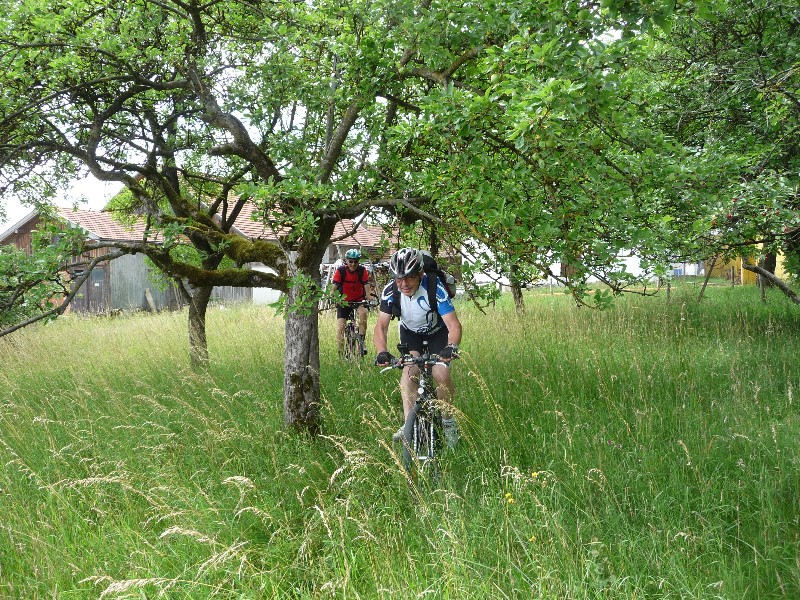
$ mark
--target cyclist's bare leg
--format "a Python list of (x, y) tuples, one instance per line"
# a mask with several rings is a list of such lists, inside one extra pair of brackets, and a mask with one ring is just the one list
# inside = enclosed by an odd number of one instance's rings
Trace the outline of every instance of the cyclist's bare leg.
[(418, 388), (419, 382), (418, 377), (419, 369), (415, 366), (404, 367), (400, 383), (401, 396), (403, 401), (404, 418), (406, 418), (416, 402), (418, 395)]
[(447, 419), (452, 416), (448, 407), (452, 405), (452, 402), (455, 396), (455, 386), (451, 375), (451, 371), (449, 367), (438, 364), (433, 366), (433, 376), (437, 386), (437, 397), (440, 401), (442, 405), (442, 417)]
[(358, 331), (362, 338), (366, 335), (367, 323), (368, 312), (366, 307), (360, 306), (358, 309)]
[(339, 354), (342, 354), (344, 350), (344, 333), (346, 321), (344, 318), (337, 318), (337, 328), (336, 332), (337, 346)]

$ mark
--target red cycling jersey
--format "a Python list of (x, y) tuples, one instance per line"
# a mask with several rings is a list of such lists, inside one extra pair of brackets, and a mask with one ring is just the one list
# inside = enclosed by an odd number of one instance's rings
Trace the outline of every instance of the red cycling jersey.
[(337, 268), (333, 276), (333, 282), (339, 289), (345, 297), (346, 301), (351, 302), (365, 301), (365, 285), (369, 284), (369, 275), (365, 266), (359, 265), (354, 273), (346, 266)]

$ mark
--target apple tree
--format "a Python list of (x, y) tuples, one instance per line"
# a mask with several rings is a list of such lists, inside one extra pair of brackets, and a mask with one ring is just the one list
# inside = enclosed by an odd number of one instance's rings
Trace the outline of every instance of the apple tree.
[[(642, 122), (643, 95), (627, 72), (636, 31), (671, 12), (663, 2), (482, 0), (474, 3), (449, 0), (256, 1), (136, 0), (25, 1), (10, 4), (0, 18), (0, 190), (39, 203), (80, 175), (123, 184), (127, 191), (115, 210), (148, 223), (141, 242), (85, 245), (81, 250), (144, 254), (181, 288), (189, 301), (189, 352), (195, 365), (206, 363), (205, 314), (213, 286), (266, 286), (286, 291), (284, 413), (287, 425), (313, 433), (319, 430), (319, 348), (317, 310), (320, 262), (338, 220), (382, 212), (409, 222), (422, 218), (455, 244), (473, 237), (507, 259), (542, 265), (556, 257), (571, 266), (578, 294), (589, 272), (605, 273), (611, 284), (622, 287), (630, 280), (609, 267), (622, 247), (662, 243), (658, 234), (674, 230), (670, 221), (653, 209), (661, 199), (653, 191), (667, 176), (691, 186), (694, 172), (677, 169), (676, 163), (690, 155)], [(255, 204), (258, 218), (279, 242), (242, 238), (231, 227), (246, 202)], [(272, 274), (249, 269), (250, 263), (264, 263)]]

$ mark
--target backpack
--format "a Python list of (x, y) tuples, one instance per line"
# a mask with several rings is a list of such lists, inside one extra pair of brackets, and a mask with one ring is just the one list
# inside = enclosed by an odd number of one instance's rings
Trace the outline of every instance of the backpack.
[[(441, 281), (447, 291), (448, 297), (452, 299), (456, 296), (456, 281), (453, 275), (449, 274), (439, 267), (433, 256), (428, 252), (423, 250), (423, 272), (428, 275), (427, 284), (427, 290), (430, 312), (436, 313), (438, 306), (436, 295), (438, 281)], [(392, 283), (392, 297), (391, 314), (392, 318), (399, 318), (401, 311), (400, 296), (401, 294), (394, 280)]]
[[(339, 282), (334, 284), (338, 289), (340, 293), (343, 293), (343, 286), (345, 282), (345, 278), (347, 270), (347, 265), (342, 265), (336, 268), (339, 272), (340, 278)], [(358, 277), (358, 281), (362, 286), (362, 293), (365, 294), (366, 290), (365, 285), (363, 282), (363, 275), (366, 268), (364, 265), (359, 265), (356, 272)]]

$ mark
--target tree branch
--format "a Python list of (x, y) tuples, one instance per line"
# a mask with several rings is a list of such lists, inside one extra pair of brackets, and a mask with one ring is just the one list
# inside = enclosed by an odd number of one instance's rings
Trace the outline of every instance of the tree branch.
[(744, 269), (756, 273), (772, 283), (774, 285), (795, 304), (800, 304), (800, 295), (790, 288), (785, 281), (762, 267), (757, 265), (748, 263), (743, 261), (742, 265)]
[(131, 252), (124, 250), (110, 253), (96, 257), (89, 263), (87, 269), (77, 278), (72, 281), (72, 290), (65, 297), (62, 303), (58, 306), (48, 311), (42, 313), (23, 322), (19, 323), (0, 332), (0, 337), (7, 335), (34, 323), (52, 317), (62, 315), (66, 310), (82, 286), (89, 277), (94, 267), (101, 262), (116, 259)]
[(208, 153), (212, 155), (233, 154), (252, 162), (260, 176), (265, 180), (281, 181), (282, 177), (276, 166), (265, 152), (253, 142), (241, 121), (234, 116), (223, 111), (220, 107), (210, 89), (206, 86), (196, 69), (193, 65), (188, 71), (189, 77), (193, 90), (201, 101), (205, 110), (204, 119), (210, 124), (228, 131), (233, 137), (234, 143), (213, 149)]
[(330, 139), (330, 143), (326, 149), (324, 157), (320, 166), (320, 173), (318, 179), (318, 183), (328, 183), (336, 163), (341, 155), (342, 148), (349, 132), (354, 124), (361, 110), (361, 104), (357, 102), (353, 102), (346, 110), (342, 120)]

